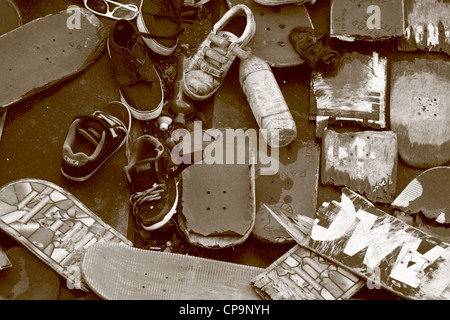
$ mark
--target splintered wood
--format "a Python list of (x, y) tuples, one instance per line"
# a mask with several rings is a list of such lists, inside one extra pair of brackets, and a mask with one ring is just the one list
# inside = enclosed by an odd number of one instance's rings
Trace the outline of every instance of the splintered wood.
[(322, 147), (321, 176), (321, 183), (325, 185), (329, 184), (339, 186), (346, 186), (355, 191), (366, 196), (371, 202), (391, 203), (393, 199), (396, 189), (397, 163), (397, 138), (395, 133), (391, 131), (372, 131), (341, 133), (337, 133), (328, 129), (324, 136)]
[(349, 298), (361, 288), (365, 283), (357, 277), (343, 268), (334, 264), (314, 253), (298, 245), (296, 245), (287, 252), (264, 271), (254, 278), (251, 282), (256, 291), (265, 299), (280, 300), (340, 300)]
[(334, 75), (324, 75), (318, 72), (312, 72), (311, 77), (311, 118), (316, 121), (316, 136), (321, 137), (329, 122), (350, 123), (355, 123), (365, 127), (371, 127), (379, 129), (386, 127), (385, 111), (386, 99), (387, 65), (386, 58), (379, 57), (378, 53), (374, 52), (371, 56), (364, 55), (355, 52), (343, 55), (343, 62)]
[(417, 58), (413, 61), (397, 61), (392, 64), (391, 77), (390, 112), (390, 118), (391, 130), (397, 133), (399, 154), (402, 159), (410, 166), (424, 169), (446, 164), (450, 159), (450, 62), (439, 58), (427, 59)]
[(430, 300), (450, 298), (450, 250), (449, 245), (413, 227), (378, 209), (365, 199), (348, 188), (344, 188), (340, 202), (334, 201), (323, 203), (319, 209), (306, 246), (315, 252), (365, 278), (375, 286), (381, 286), (405, 298)]
[(450, 55), (450, 1), (446, 0), (405, 0), (404, 10), (405, 8), (406, 27), (404, 37), (400, 39), (398, 46), (399, 50), (408, 51), (412, 51), (421, 50), (435, 52), (444, 52)]

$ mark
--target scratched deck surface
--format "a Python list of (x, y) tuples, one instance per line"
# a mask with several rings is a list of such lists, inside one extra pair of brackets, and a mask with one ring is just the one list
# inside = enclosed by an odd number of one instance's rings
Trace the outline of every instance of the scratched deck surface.
[[(88, 68), (104, 51), (107, 33), (102, 23), (95, 16), (85, 9), (79, 8), (79, 27), (69, 28), (67, 24), (70, 20), (71, 14), (67, 9), (57, 14), (49, 15), (32, 21), (20, 27), (0, 36), (0, 69), (2, 76), (0, 80), (0, 88), (2, 92), (0, 100), (0, 108), (8, 107), (79, 73)], [(38, 76), (23, 76), (25, 75), (40, 75)]]
[(10, 183), (0, 188), (0, 228), (7, 233), (55, 270), (59, 274), (71, 282), (74, 287), (85, 291), (89, 290), (81, 278), (79, 267), (81, 255), (86, 248), (98, 241), (108, 241), (125, 243), (131, 245), (129, 240), (105, 223), (68, 192), (54, 184), (46, 181), (35, 179), (22, 179)]
[(378, 41), (403, 36), (404, 27), (403, 0), (387, 1), (365, 1), (343, 0), (332, 0), (330, 14), (330, 36), (349, 41), (359, 40)]
[(92, 290), (104, 299), (115, 300), (158, 300), (162, 299), (167, 300), (261, 300), (251, 286), (250, 280), (264, 269), (260, 268), (185, 255), (165, 252), (158, 252), (130, 247), (115, 243), (104, 243), (95, 244), (87, 249), (81, 263), (82, 274)]
[(406, 23), (405, 30), (405, 34), (398, 43), (398, 49), (404, 51), (416, 51), (421, 50), (431, 52), (444, 52), (450, 56), (450, 0), (405, 0), (404, 6)]
[(322, 137), (324, 131), (328, 126), (328, 124), (334, 122), (350, 124), (357, 124), (364, 127), (370, 127), (379, 129), (386, 127), (386, 119), (385, 115), (386, 103), (387, 62), (386, 58), (381, 57), (375, 52), (371, 55), (364, 55), (356, 52), (344, 54), (342, 64), (333, 75), (324, 75), (318, 72), (312, 72), (311, 76), (310, 95), (311, 99), (310, 104), (310, 116), (316, 123), (316, 133), (317, 137)]
[(396, 191), (397, 169), (397, 137), (395, 133), (391, 131), (370, 131), (338, 133), (331, 130), (327, 130), (322, 142), (321, 165), (321, 183), (325, 185), (329, 184), (337, 186), (346, 186), (364, 196), (370, 201), (390, 204), (394, 197)]
[(390, 120), (391, 130), (397, 133), (399, 154), (402, 159), (410, 166), (425, 169), (446, 164), (450, 159), (450, 101), (448, 97), (450, 90), (450, 62), (441, 58), (428, 59), (422, 58), (416, 58), (412, 61), (397, 61), (392, 64), (391, 71)]
[(334, 264), (320, 256), (298, 245), (295, 245), (261, 273), (252, 280), (252, 285), (258, 293), (265, 299), (278, 300), (340, 300), (349, 298), (366, 283), (345, 269)]
[(319, 254), (363, 277), (407, 299), (420, 299), (429, 300), (450, 298), (450, 279), (448, 275), (450, 268), (450, 249), (448, 245), (378, 209), (365, 199), (349, 189), (344, 187), (340, 202), (334, 201), (324, 204), (318, 209), (317, 216), (307, 246)]

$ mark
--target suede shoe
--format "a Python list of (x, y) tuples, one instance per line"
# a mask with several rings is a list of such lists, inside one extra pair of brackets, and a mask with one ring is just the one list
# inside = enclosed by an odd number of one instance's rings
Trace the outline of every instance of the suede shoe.
[(139, 120), (150, 120), (158, 117), (161, 113), (164, 102), (164, 98), (163, 85), (158, 73), (154, 67), (141, 36), (134, 25), (129, 20), (120, 20), (113, 23), (107, 42), (108, 53), (113, 65), (116, 77), (120, 87), (121, 100), (130, 110), (133, 117)]
[[(249, 53), (244, 51), (244, 47), (250, 42), (254, 35), (256, 30), (256, 25), (252, 11), (245, 5), (239, 4), (232, 7), (224, 15), (214, 26), (210, 33), (200, 46), (198, 50), (189, 61), (187, 66), (183, 73), (183, 90), (186, 95), (192, 99), (199, 101), (205, 100), (212, 96), (219, 88), (222, 84), (232, 64), (237, 56), (242, 59), (248, 58)], [(241, 18), (242, 16), (246, 17), (246, 23), (240, 35), (225, 30), (233, 24), (234, 18)]]
[(164, 165), (164, 160), (163, 155), (166, 149), (161, 142), (156, 138), (146, 134), (139, 137), (133, 144), (129, 154), (128, 164), (124, 168), (124, 176), (129, 185), (131, 194), (129, 200), (132, 212), (136, 219), (136, 222), (142, 226), (145, 230), (155, 230), (165, 225), (172, 217), (176, 210), (178, 199), (177, 183), (174, 177), (170, 177)]
[(151, 35), (148, 37), (144, 37), (143, 39), (147, 46), (154, 52), (160, 55), (167, 56), (171, 55), (177, 47), (178, 41), (178, 37), (183, 31), (181, 25), (182, 21), (181, 12), (181, 7), (184, 0), (142, 0), (140, 11), (136, 21), (139, 32)]

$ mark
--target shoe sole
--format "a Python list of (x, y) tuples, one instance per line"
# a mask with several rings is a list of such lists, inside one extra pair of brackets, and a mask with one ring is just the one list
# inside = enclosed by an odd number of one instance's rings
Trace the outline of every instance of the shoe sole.
[(176, 197), (174, 203), (172, 207), (168, 213), (163, 219), (163, 220), (157, 223), (150, 226), (146, 226), (141, 223), (141, 225), (144, 229), (148, 231), (152, 231), (160, 228), (166, 224), (173, 216), (176, 212), (176, 210), (178, 202), (178, 182), (176, 182), (176, 189), (175, 187), (176, 193)]
[[(166, 56), (170, 56), (175, 50), (178, 44), (178, 38), (177, 38), (175, 46), (171, 48), (162, 45), (152, 38), (146, 38), (142, 37), (145, 44), (154, 52), (160, 55)], [(148, 29), (146, 28), (144, 20), (141, 11), (138, 16), (136, 21), (137, 27), (139, 32), (148, 33), (150, 33)]]
[[(120, 99), (123, 104), (127, 107), (131, 114), (133, 118), (137, 119), (138, 120), (144, 120), (142, 121), (151, 120), (157, 118), (161, 113), (163, 108), (164, 102), (164, 91), (162, 85), (161, 86), (161, 96), (162, 98), (157, 108), (152, 111), (147, 112), (138, 110), (129, 105), (119, 89)], [(107, 50), (110, 60), (112, 60), (111, 57), (109, 38), (107, 40)], [(161, 79), (158, 72), (155, 70), (156, 73), (158, 77), (160, 83), (162, 84), (162, 80)]]

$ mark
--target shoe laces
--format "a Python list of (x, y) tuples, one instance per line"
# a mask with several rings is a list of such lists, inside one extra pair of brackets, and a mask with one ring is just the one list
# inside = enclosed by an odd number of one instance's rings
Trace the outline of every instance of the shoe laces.
[[(144, 204), (142, 203), (158, 201), (162, 199), (162, 194), (166, 192), (166, 186), (163, 184), (154, 183), (152, 187), (146, 190), (140, 192), (136, 192), (130, 196), (129, 200), (133, 208), (133, 211), (136, 211), (138, 206)], [(150, 209), (153, 209), (153, 206), (150, 206)]]
[(205, 72), (217, 78), (221, 77), (226, 68), (223, 68), (223, 65), (227, 63), (230, 59), (232, 55), (238, 56), (242, 59), (248, 59), (249, 53), (240, 48), (238, 41), (231, 41), (224, 37), (213, 33), (209, 34), (209, 39), (211, 42), (210, 46), (204, 49), (204, 54), (203, 59), (200, 60), (200, 69)]

